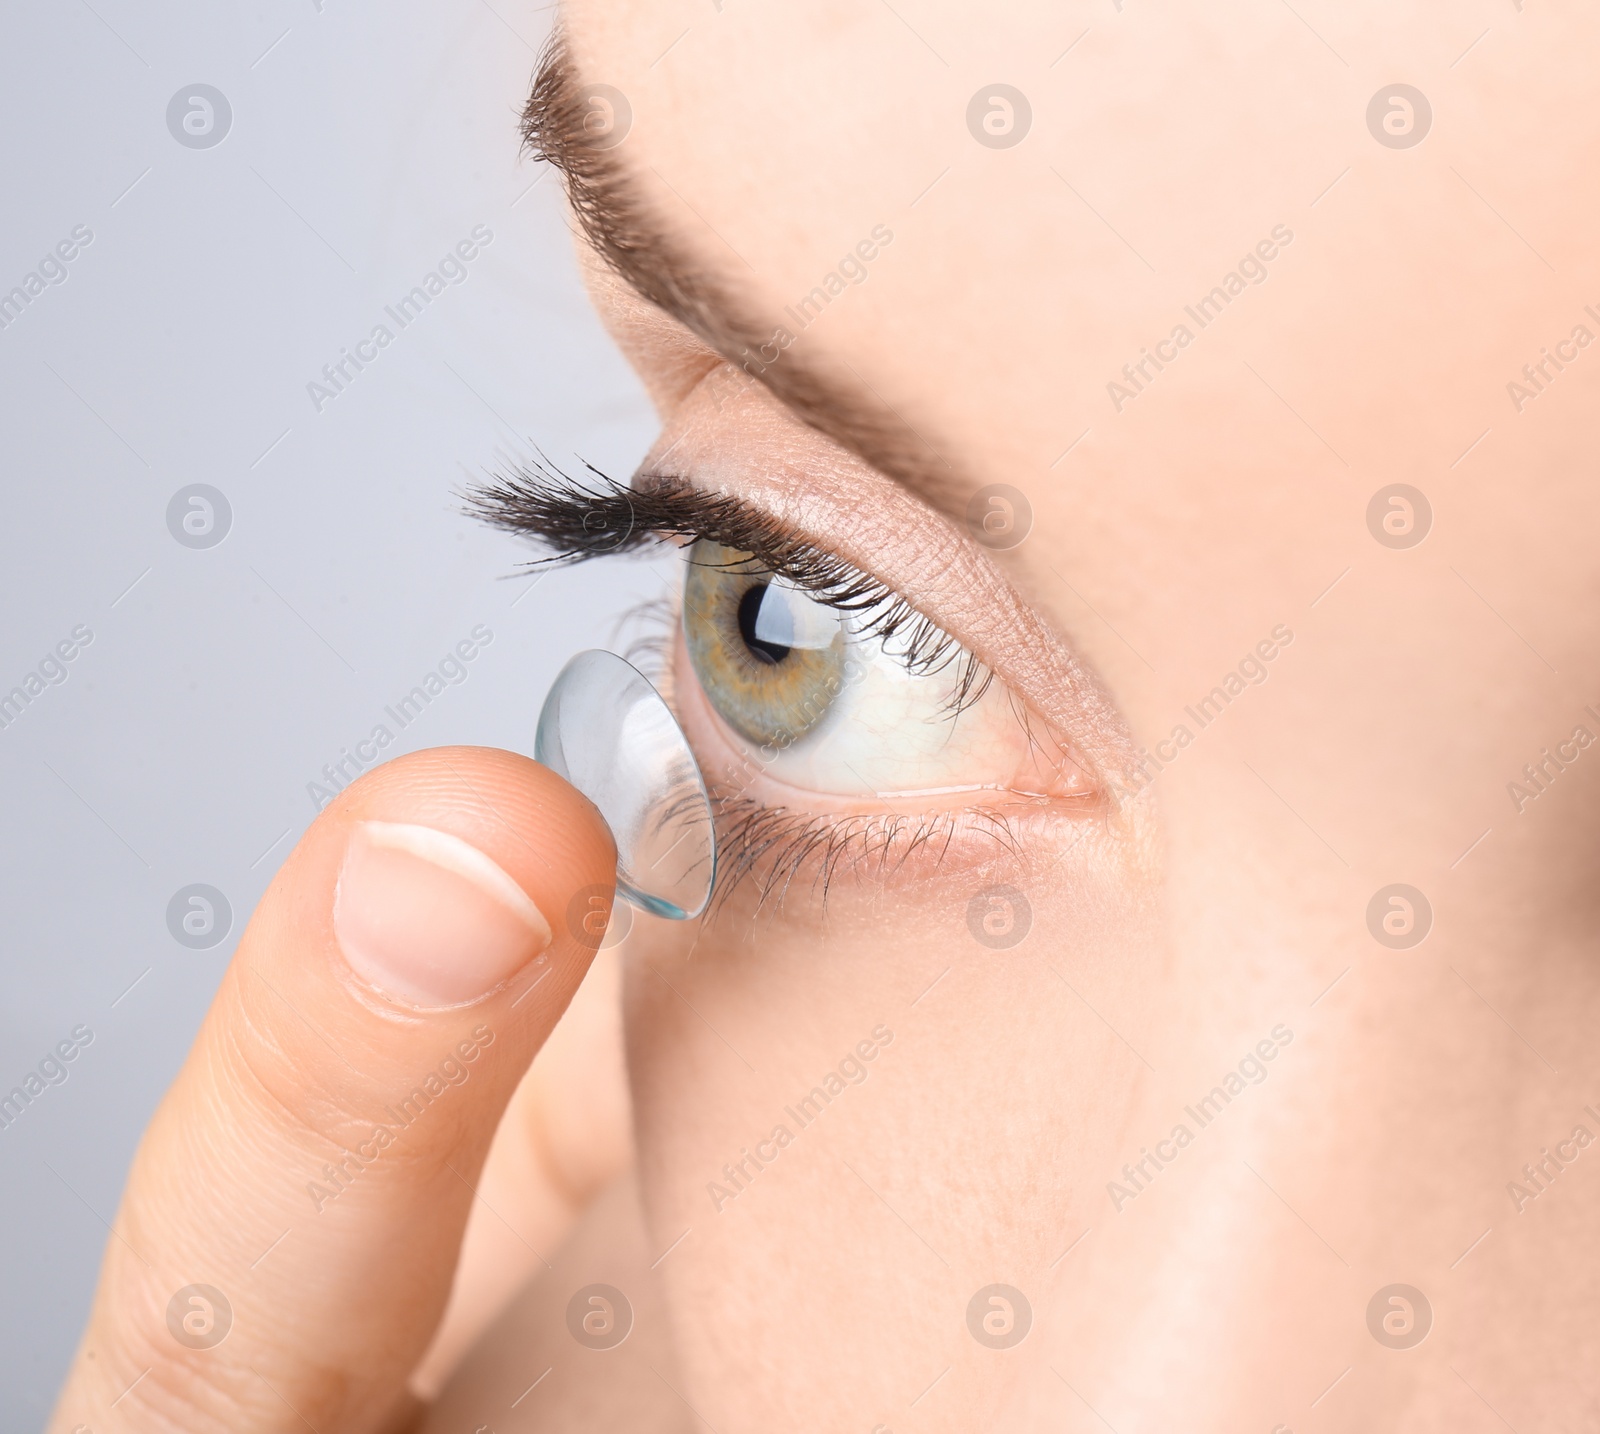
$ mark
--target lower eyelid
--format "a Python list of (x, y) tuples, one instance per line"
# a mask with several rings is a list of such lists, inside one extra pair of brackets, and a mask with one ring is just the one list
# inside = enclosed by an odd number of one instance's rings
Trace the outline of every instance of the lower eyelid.
[(853, 884), (880, 892), (932, 882), (930, 898), (944, 899), (953, 874), (982, 882), (1019, 881), (1042, 862), (1054, 867), (1096, 831), (1102, 808), (1078, 808), (1053, 800), (991, 808), (973, 807), (932, 812), (823, 814), (764, 804), (747, 796), (713, 793), (718, 845), (718, 876), (711, 909), (714, 916), (747, 882), (754, 887), (757, 908), (797, 893), (826, 898)]

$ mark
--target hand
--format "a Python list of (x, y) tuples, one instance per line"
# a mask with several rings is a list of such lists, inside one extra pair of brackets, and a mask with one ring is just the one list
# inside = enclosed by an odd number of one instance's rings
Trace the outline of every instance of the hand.
[(615, 848), (596, 810), (571, 787), (534, 762), (503, 752), (455, 747), (403, 757), (362, 777), (319, 816), (275, 878), (253, 916), (189, 1057), (142, 1140), (109, 1241), (92, 1314), (50, 1427), (51, 1431), (255, 1431), (400, 1429), (417, 1413), (406, 1383), (433, 1335), (448, 1296), (477, 1177), (506, 1104), (587, 970), (613, 896)]

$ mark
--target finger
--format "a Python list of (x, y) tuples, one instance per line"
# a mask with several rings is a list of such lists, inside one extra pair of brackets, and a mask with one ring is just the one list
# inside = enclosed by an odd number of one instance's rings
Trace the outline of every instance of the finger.
[(228, 1431), (381, 1430), (403, 1405), (405, 1378), (427, 1344), (445, 1301), (479, 1169), (505, 1104), (587, 968), (610, 904), (616, 856), (595, 808), (551, 772), (519, 756), (482, 749), (443, 749), (396, 760), (355, 782), (314, 823), (264, 895), (183, 1070), (144, 1135), (110, 1239), (91, 1317), (52, 1429)]
[(577, 1220), (594, 1198), (626, 1169), (632, 1158), (632, 1123), (623, 1044), (620, 952), (614, 947), (602, 951), (513, 1096), (485, 1160), (474, 1205), (465, 1230), (449, 1302), (429, 1348), (410, 1378), (410, 1389), (426, 1398), (434, 1398), (465, 1354), (531, 1278), (546, 1269)]

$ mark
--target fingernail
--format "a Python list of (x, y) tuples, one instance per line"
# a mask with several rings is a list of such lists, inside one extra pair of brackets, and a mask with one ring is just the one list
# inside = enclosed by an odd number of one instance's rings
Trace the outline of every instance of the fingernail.
[(336, 891), (333, 916), (336, 935), (346, 960), (359, 976), (388, 995), (420, 1008), (442, 1008), (482, 996), (544, 951), (551, 941), (551, 928), (535, 904), (509, 875), (481, 851), (453, 835), (420, 825), (365, 821), (352, 830)]

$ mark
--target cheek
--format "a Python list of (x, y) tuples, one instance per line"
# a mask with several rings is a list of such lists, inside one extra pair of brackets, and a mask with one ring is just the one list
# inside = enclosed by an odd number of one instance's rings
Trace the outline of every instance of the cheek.
[[(1030, 849), (1034, 873), (948, 869), (904, 893), (838, 882), (823, 921), (814, 887), (801, 883), (760, 910), (746, 893), (695, 932), (656, 932), (629, 973), (628, 1039), (644, 1202), (653, 1228), (696, 1231), (661, 1269), (710, 1387), (723, 1387), (740, 1362), (792, 1363), (796, 1328), (823, 1359), (848, 1369), (864, 1347), (912, 1393), (928, 1383), (927, 1350), (947, 1345), (969, 1381), (993, 1366), (993, 1352), (949, 1334), (973, 1290), (976, 1268), (1046, 1269), (1088, 1224), (1063, 1171), (1102, 1181), (1127, 1157), (1121, 1143), (1146, 1069), (1134, 1048), (1153, 1059), (1149, 936), (1130, 923), (1143, 903), (1126, 886), (1114, 840), (1093, 832), (1063, 855)], [(1032, 909), (1024, 939), (1010, 948), (980, 942), (968, 921), (972, 899), (997, 882), (1025, 891)], [(846, 1085), (817, 1116), (800, 1108), (808, 1093), (864, 1039), (879, 1046), (863, 1083)], [(781, 1123), (794, 1137), (773, 1160), (730, 1181), (723, 1170)], [(1015, 1219), (1015, 1191), (1033, 1191), (1028, 1220)], [(760, 1290), (760, 1298), (730, 1304), (728, 1287)], [(803, 1231), (806, 1260), (793, 1259), (793, 1231)]]

